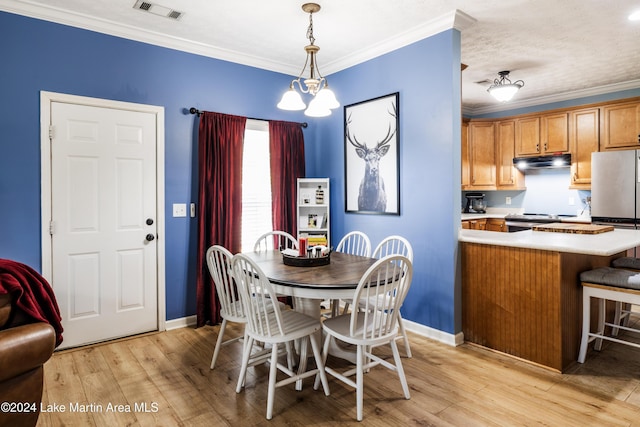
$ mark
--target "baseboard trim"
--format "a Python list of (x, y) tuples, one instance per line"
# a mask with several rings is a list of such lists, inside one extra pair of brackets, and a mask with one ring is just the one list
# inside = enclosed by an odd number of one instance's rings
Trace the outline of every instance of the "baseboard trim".
[(197, 316), (195, 315), (169, 320), (166, 321), (165, 326), (167, 331), (181, 328), (195, 326), (197, 323)]
[(433, 339), (439, 342), (452, 346), (457, 346), (464, 343), (464, 336), (462, 332), (455, 334), (446, 333), (440, 330), (428, 327), (424, 325), (413, 322), (403, 318), (403, 322), (406, 330), (417, 334), (429, 339)]
[[(430, 339), (452, 346), (457, 346), (464, 343), (464, 336), (462, 332), (455, 334), (451, 334), (410, 321), (406, 319), (403, 319), (404, 324), (406, 329), (409, 331)], [(196, 325), (197, 321), (196, 315), (195, 315), (169, 320), (166, 321), (166, 331), (187, 327), (191, 327)]]

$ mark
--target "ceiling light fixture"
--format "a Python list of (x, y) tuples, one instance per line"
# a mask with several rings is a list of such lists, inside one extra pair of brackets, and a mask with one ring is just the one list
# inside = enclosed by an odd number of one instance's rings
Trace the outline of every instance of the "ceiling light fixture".
[[(309, 25), (307, 31), (307, 37), (310, 43), (304, 48), (307, 53), (306, 61), (303, 68), (298, 77), (291, 82), (289, 89), (283, 95), (282, 99), (277, 105), (280, 109), (296, 111), (305, 109), (305, 115), (315, 117), (323, 117), (331, 114), (331, 110), (340, 106), (334, 94), (329, 88), (326, 78), (321, 75), (316, 62), (316, 55), (320, 48), (314, 44), (315, 40), (313, 33), (313, 14), (319, 11), (321, 7), (315, 3), (306, 3), (302, 5), (302, 9), (305, 13), (309, 13)], [(295, 89), (294, 85), (297, 85), (300, 92), (312, 94), (314, 98), (310, 102), (308, 108), (303, 101), (301, 95)], [(300, 79), (309, 65), (309, 78)]]
[(488, 88), (488, 92), (496, 99), (501, 102), (506, 102), (512, 99), (512, 98), (519, 89), (524, 86), (524, 82), (520, 80), (513, 82), (508, 78), (510, 71), (501, 71), (498, 73), (500, 77), (495, 79), (493, 84)]

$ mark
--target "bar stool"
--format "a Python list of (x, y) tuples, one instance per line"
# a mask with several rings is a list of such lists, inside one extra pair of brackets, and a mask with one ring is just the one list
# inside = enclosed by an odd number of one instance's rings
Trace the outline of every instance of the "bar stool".
[[(640, 272), (610, 267), (602, 267), (580, 273), (580, 278), (583, 289), (583, 313), (582, 334), (578, 363), (584, 363), (589, 342), (596, 340), (595, 348), (598, 352), (601, 348), (603, 339), (640, 348), (640, 344), (604, 335), (605, 326), (636, 332), (640, 332), (640, 330), (621, 325), (617, 323), (609, 323), (605, 321), (605, 303), (607, 299), (617, 303), (640, 304)], [(598, 298), (598, 326), (596, 332), (590, 332), (590, 301), (591, 297)]]
[[(615, 318), (614, 322), (618, 325), (622, 324), (627, 327), (632, 314), (640, 315), (640, 313), (632, 311), (632, 305), (627, 303), (624, 304), (617, 302), (615, 306)], [(612, 261), (611, 266), (615, 268), (618, 268), (640, 272), (640, 259), (633, 257), (622, 257)], [(612, 336), (617, 336), (619, 327), (614, 327), (612, 331)]]

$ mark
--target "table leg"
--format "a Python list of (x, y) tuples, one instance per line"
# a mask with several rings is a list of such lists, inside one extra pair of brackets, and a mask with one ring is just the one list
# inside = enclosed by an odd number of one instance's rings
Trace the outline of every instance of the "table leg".
[[(298, 312), (302, 313), (314, 318), (320, 318), (321, 307), (320, 306), (322, 300), (305, 298), (294, 297), (294, 309)], [(300, 356), (298, 370), (298, 374), (301, 374), (305, 372), (307, 368), (308, 350), (308, 345), (297, 342), (295, 344), (296, 349)], [(295, 389), (299, 391), (302, 390), (302, 380), (298, 380), (296, 383)], [(322, 332), (320, 329), (316, 334), (319, 342), (322, 342)]]
[[(315, 318), (321, 318), (321, 309), (320, 305), (323, 300), (306, 298), (294, 297), (294, 304), (295, 310)], [(341, 358), (355, 364), (356, 362), (356, 353), (348, 348), (344, 348), (333, 340), (330, 343), (329, 353), (333, 356)], [(309, 356), (305, 350), (304, 354), (300, 354), (301, 363), (300, 363), (301, 367), (303, 363), (302, 360), (305, 359), (304, 366), (306, 370), (306, 358)], [(323, 342), (321, 330), (317, 334), (319, 342)]]

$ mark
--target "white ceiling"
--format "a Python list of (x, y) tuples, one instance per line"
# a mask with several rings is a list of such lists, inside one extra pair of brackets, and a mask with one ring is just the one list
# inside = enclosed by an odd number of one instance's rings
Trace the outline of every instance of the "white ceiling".
[[(639, 0), (321, 0), (322, 10), (313, 16), (315, 43), (322, 48), (317, 57), (320, 71), (327, 75), (452, 27), (460, 29), (462, 36), (462, 62), (469, 66), (462, 74), (462, 94), (463, 110), (468, 113), (482, 113), (640, 87), (640, 21), (628, 21), (627, 16), (640, 8)], [(308, 15), (301, 10), (302, 0), (145, 0), (184, 13), (178, 21), (133, 9), (136, 0), (0, 0), (0, 10), (34, 17), (293, 75), (297, 75), (304, 64)], [(511, 70), (511, 80), (524, 80), (525, 85), (507, 106), (493, 100), (485, 90), (500, 70)]]

